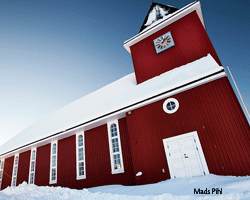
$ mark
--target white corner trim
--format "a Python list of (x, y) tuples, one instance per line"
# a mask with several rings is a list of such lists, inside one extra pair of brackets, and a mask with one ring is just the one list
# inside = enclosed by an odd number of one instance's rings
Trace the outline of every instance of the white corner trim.
[[(82, 131), (76, 134), (76, 170), (77, 174), (76, 179), (79, 180), (86, 179), (86, 167), (85, 152), (85, 136), (84, 131)], [(78, 151), (79, 147), (79, 143), (78, 138), (81, 134), (83, 137), (83, 154), (84, 170), (84, 175), (81, 175), (80, 177), (79, 172), (79, 155)]]
[[(111, 173), (113, 174), (124, 173), (124, 166), (123, 161), (122, 148), (120, 138), (119, 124), (117, 118), (116, 120), (110, 121), (107, 123), (108, 134), (109, 148), (110, 153), (111, 169)], [(121, 168), (119, 169), (114, 169), (114, 160), (113, 156), (114, 154), (112, 150), (113, 150), (112, 145), (111, 131), (110, 127), (112, 124), (116, 124), (117, 131), (117, 135), (119, 147), (120, 160), (121, 164)]]

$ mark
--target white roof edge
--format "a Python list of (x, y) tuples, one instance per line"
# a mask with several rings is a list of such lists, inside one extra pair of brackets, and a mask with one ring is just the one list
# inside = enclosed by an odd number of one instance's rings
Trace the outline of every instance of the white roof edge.
[[(224, 68), (220, 66), (213, 58), (209, 53), (208, 55), (191, 63), (187, 64), (164, 73), (161, 75), (148, 80), (143, 83), (144, 84), (135, 85), (131, 81), (127, 82), (131, 77), (132, 74), (126, 76), (90, 94), (89, 95), (92, 95), (96, 93), (100, 94), (101, 91), (107, 89), (115, 84), (116, 87), (123, 79), (130, 86), (123, 92), (127, 92), (132, 93), (128, 96), (136, 95), (123, 102), (119, 103), (118, 108), (125, 108), (117, 110), (117, 107), (113, 107), (110, 111), (110, 109), (106, 110), (106, 114), (100, 118), (96, 119), (92, 116), (94, 120), (86, 121), (88, 119), (80, 119), (82, 123), (74, 124), (76, 125), (70, 124), (67, 125), (68, 130), (61, 127), (60, 132), (56, 129), (52, 127), (50, 134), (41, 134), (37, 139), (36, 137), (32, 138), (32, 143), (28, 142), (28, 141), (24, 144), (19, 144), (16, 146), (11, 143), (11, 148), (7, 143), (11, 142), (14, 138), (11, 139), (4, 144), (0, 148), (0, 157), (8, 157), (18, 152), (20, 153), (35, 145), (36, 147), (41, 146), (37, 144), (39, 143), (44, 144), (54, 138), (62, 138), (69, 137), (65, 133), (73, 132), (77, 129), (83, 128), (87, 130), (91, 128), (95, 127), (107, 122), (107, 120), (112, 119), (125, 117), (123, 113), (137, 108), (148, 104), (149, 102), (144, 103), (141, 101), (147, 100), (149, 97), (151, 100), (148, 101), (158, 101), (160, 97), (156, 97), (156, 96), (164, 92), (172, 90), (174, 88), (178, 88), (183, 85), (187, 83), (192, 82), (192, 80), (198, 80), (205, 77), (221, 71)], [(57, 111), (67, 111), (68, 106), (71, 108), (75, 104), (80, 102), (77, 101), (84, 99), (89, 96), (87, 95), (86, 96), (52, 113), (53, 114), (57, 113), (56, 117), (61, 114)], [(177, 79), (179, 80), (173, 82), (172, 80), (167, 81), (165, 80), (169, 79), (165, 77), (182, 77)], [(121, 96), (120, 101), (124, 101), (123, 96)], [(130, 92), (134, 87), (135, 91)], [(135, 105), (136, 102), (139, 102), (139, 105)], [(199, 81), (199, 85), (204, 84)], [(50, 114), (47, 121), (50, 120)], [(41, 125), (45, 125), (43, 121)], [(184, 81), (182, 78), (184, 75)], [(150, 97), (154, 97), (152, 100)], [(98, 112), (98, 113), (100, 117), (100, 113)], [(140, 94), (137, 92), (140, 91)], [(173, 95), (173, 92), (170, 93)], [(36, 123), (32, 124), (35, 125)]]
[(198, 1), (190, 4), (173, 13), (163, 21), (157, 24), (148, 30), (140, 32), (140, 33), (130, 39), (126, 41), (125, 41), (123, 45), (126, 50), (131, 54), (130, 47), (135, 44), (151, 35), (156, 32), (171, 24), (189, 14), (194, 11), (196, 11), (200, 20), (205, 28), (205, 25), (201, 7), (200, 1)]

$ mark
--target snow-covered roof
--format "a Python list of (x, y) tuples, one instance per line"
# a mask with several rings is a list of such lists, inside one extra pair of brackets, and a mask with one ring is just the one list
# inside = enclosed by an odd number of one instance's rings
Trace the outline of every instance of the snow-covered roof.
[(219, 66), (209, 53), (207, 56), (193, 62), (167, 72), (146, 81), (138, 85), (136, 84), (136, 80), (134, 72), (94, 92), (81, 98), (75, 102), (71, 103), (60, 109), (40, 119), (8, 141), (0, 147), (0, 155), (1, 155), (37, 141), (47, 138), (57, 133), (62, 132), (70, 128), (75, 127), (88, 122), (94, 123), (94, 120), (101, 117), (108, 118), (110, 113), (115, 113), (122, 110), (125, 112), (131, 106), (157, 95), (199, 79), (217, 72), (221, 71), (223, 68)]

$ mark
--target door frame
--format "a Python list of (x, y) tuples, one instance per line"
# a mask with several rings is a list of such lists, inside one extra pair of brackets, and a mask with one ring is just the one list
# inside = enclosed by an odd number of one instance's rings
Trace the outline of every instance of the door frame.
[(206, 160), (202, 149), (200, 141), (198, 135), (197, 131), (192, 131), (194, 132), (191, 132), (175, 136), (168, 138), (163, 139), (163, 143), (167, 160), (169, 170), (171, 178), (175, 178), (175, 174), (173, 164), (169, 155), (170, 152), (169, 151), (167, 146), (167, 142), (176, 141), (174, 140), (184, 139), (182, 138), (193, 136), (195, 140), (196, 145), (200, 159), (204, 171), (204, 175), (208, 175), (209, 173), (209, 172)]

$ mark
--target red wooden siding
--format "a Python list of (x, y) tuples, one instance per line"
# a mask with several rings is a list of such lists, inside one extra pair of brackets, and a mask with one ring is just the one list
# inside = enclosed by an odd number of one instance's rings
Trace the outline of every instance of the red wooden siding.
[(125, 172), (118, 174), (111, 174), (111, 165), (109, 148), (108, 137), (108, 132), (106, 124), (96, 128), (89, 130), (85, 132), (85, 141), (86, 171), (86, 179), (80, 180), (77, 182), (81, 183), (81, 188), (112, 184), (122, 184), (127, 185), (133, 183), (133, 172), (132, 167), (130, 162), (131, 158), (129, 152), (129, 143), (127, 135), (126, 137), (127, 131), (125, 118), (121, 120), (119, 120), (120, 134), (121, 141), (122, 145), (122, 149), (124, 165)]
[(5, 189), (6, 187), (11, 186), (12, 177), (13, 167), (14, 160), (14, 156), (11, 157), (6, 159), (5, 158), (4, 168), (2, 180), (1, 190)]
[(118, 119), (120, 132), (120, 137), (122, 149), (123, 158), (124, 168), (126, 176), (122, 181), (121, 183), (125, 185), (134, 185), (135, 183), (135, 175), (134, 173), (132, 161), (130, 144), (128, 132), (127, 122), (126, 118)]
[(17, 177), (17, 181), (16, 185), (18, 186), (18, 185), (23, 183), (24, 181), (28, 183), (29, 173), (30, 157), (30, 155), (31, 151), (27, 151), (23, 153), (20, 153), (19, 156), (18, 170)]
[(67, 187), (74, 188), (74, 187), (76, 183), (76, 140), (75, 135), (72, 136), (58, 141), (58, 168), (57, 181), (57, 185), (59, 185), (63, 187)]
[[(130, 152), (130, 148), (126, 118), (124, 118), (119, 120), (120, 136), (122, 148), (124, 167), (125, 172), (118, 174), (111, 174), (111, 165), (109, 149), (107, 125), (106, 124), (85, 132), (85, 145), (86, 167), (86, 179), (76, 180), (76, 140), (75, 135), (69, 137), (58, 141), (58, 148), (57, 183), (51, 186), (60, 186), (79, 189), (110, 184), (118, 184), (131, 185), (135, 184), (135, 179), (132, 162), (132, 158)], [(35, 175), (35, 184), (39, 186), (44, 186), (49, 185), (50, 165), (50, 144), (37, 148)], [(17, 178), (17, 185), (24, 181), (28, 182), (30, 161), (30, 156), (31, 150), (20, 154)], [(5, 163), (2, 189), (3, 189), (11, 185), (11, 181), (14, 157), (6, 159)]]
[[(127, 115), (127, 119), (133, 164), (135, 172), (142, 171), (143, 175), (142, 180), (143, 183), (150, 183), (160, 181), (170, 177), (162, 139), (194, 131), (197, 131), (204, 153), (205, 157), (210, 173), (221, 175), (234, 175), (239, 176), (246, 175), (250, 175), (250, 128), (246, 118), (239, 104), (228, 79), (225, 77), (220, 79), (192, 89), (173, 96), (171, 96), (179, 101), (180, 106), (177, 112), (173, 114), (168, 114), (163, 111), (162, 106), (165, 99), (138, 109), (132, 111), (131, 115)], [(166, 172), (162, 173), (163, 168)]]
[[(138, 84), (158, 75), (175, 68), (191, 62), (203, 57), (210, 53), (220, 66), (221, 63), (213, 46), (198, 16), (195, 11), (188, 15), (148, 37), (141, 41), (131, 47), (131, 53), (135, 72), (137, 81)], [(175, 41), (175, 46), (168, 49), (158, 54), (156, 53), (154, 45), (152, 40), (170, 31), (173, 37), (174, 43)]]
[(39, 186), (44, 186), (49, 185), (50, 166), (50, 144), (47, 144), (47, 145), (40, 147), (37, 148), (36, 161), (35, 178), (35, 184)]
[(111, 174), (111, 165), (109, 149), (108, 136), (107, 126), (106, 124), (96, 128), (84, 132), (85, 138), (86, 179), (76, 180), (76, 148), (75, 135), (58, 141), (58, 165), (57, 184), (53, 184), (53, 186), (59, 185), (65, 187), (75, 188), (80, 189), (84, 188), (97, 186), (111, 184), (120, 184), (129, 185), (134, 184), (134, 176), (132, 164), (132, 159), (130, 153), (130, 149), (128, 136), (127, 129), (126, 119), (119, 119), (120, 135), (122, 146), (123, 157), (124, 165), (125, 172), (120, 174)]

